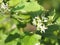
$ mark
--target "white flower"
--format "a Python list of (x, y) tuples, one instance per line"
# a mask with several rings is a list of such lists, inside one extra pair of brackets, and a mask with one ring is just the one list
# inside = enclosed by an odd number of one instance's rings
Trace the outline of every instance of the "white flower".
[(3, 2), (1, 5), (2, 10), (3, 9), (8, 9), (8, 5), (6, 3), (6, 6)]
[(41, 33), (44, 32), (45, 34), (45, 30), (48, 28), (44, 25), (42, 26), (41, 27), (40, 25)]
[(41, 24), (37, 24), (37, 30), (40, 30), (42, 34), (43, 31), (45, 34), (45, 30), (48, 28), (44, 25), (42, 24), (44, 23), (39, 23)]
[(41, 21), (39, 17), (38, 16), (34, 18), (32, 23), (34, 23), (32, 24), (36, 26), (38, 23), (41, 23)]
[(45, 18), (44, 22), (48, 22), (47, 18), (46, 20)]
[(34, 23), (32, 24), (36, 26), (36, 20), (34, 18), (32, 23)]
[(44, 17), (44, 22), (48, 22), (48, 18)]
[(41, 16), (43, 21), (44, 22), (48, 22), (48, 18), (44, 17), (46, 16)]
[[(42, 18), (41, 20), (38, 16), (34, 18), (32, 23), (34, 24), (32, 25), (35, 25), (37, 30), (40, 30), (42, 34), (43, 31), (45, 34), (45, 31), (47, 28), (43, 22), (47, 22), (48, 21), (47, 18), (43, 17)], [(42, 19), (43, 19), (43, 20), (42, 21)]]
[(39, 23), (43, 22), (39, 19), (39, 20), (36, 21)]
[(40, 30), (40, 25), (41, 27), (42, 23), (38, 23), (37, 26), (37, 30)]
[(38, 15), (37, 17), (34, 18), (38, 20), (40, 19)]

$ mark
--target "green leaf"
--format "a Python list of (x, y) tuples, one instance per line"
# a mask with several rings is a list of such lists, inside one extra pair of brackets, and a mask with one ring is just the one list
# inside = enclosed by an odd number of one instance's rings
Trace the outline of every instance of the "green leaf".
[(0, 2), (1, 4), (3, 0), (0, 0)]
[(19, 18), (22, 19), (29, 19), (30, 17), (30, 15), (19, 15)]
[(4, 42), (7, 36), (8, 35), (4, 34), (2, 30), (0, 30), (0, 45), (5, 45), (5, 42)]
[(9, 16), (7, 15), (8, 16), (4, 15), (0, 15), (0, 27), (4, 27), (5, 26), (6, 27), (5, 23), (6, 24), (8, 21), (9, 23)]
[(17, 33), (13, 34), (9, 34), (7, 38), (5, 40), (5, 45), (17, 45), (17, 41), (19, 40), (20, 35)]
[(9, 2), (9, 6), (15, 6), (21, 1), (19, 0), (9, 0), (8, 4)]
[(20, 14), (18, 15), (13, 15), (13, 17), (22, 19), (26, 20), (24, 19), (30, 19), (30, 15), (26, 15)]
[(41, 45), (39, 43), (39, 39), (41, 39), (41, 36), (36, 34), (35, 34), (31, 36), (25, 36), (22, 40), (21, 45), (36, 45), (38, 42), (38, 45)]
[(54, 23), (56, 19), (56, 13), (55, 9), (53, 10), (51, 9), (49, 13), (48, 20), (48, 25), (51, 25), (53, 21)]
[(36, 2), (29, 2), (27, 3), (26, 1), (24, 9), (21, 9), (26, 11), (29, 12), (30, 12), (33, 11), (31, 12), (41, 10), (45, 9)]
[(60, 25), (60, 17), (56, 20), (56, 24), (59, 25)]
[(20, 14), (17, 16), (18, 15), (13, 15), (13, 17), (14, 17), (19, 21), (23, 23), (26, 23), (30, 21), (30, 15), (26, 15)]
[(19, 39), (16, 39), (10, 42), (6, 43), (6, 45), (17, 45), (17, 40)]
[[(41, 11), (46, 10), (40, 5), (36, 1), (32, 1), (32, 2), (24, 2), (24, 3), (22, 2), (18, 4), (18, 5), (15, 7), (15, 10), (17, 12), (20, 11), (20, 12), (35, 12), (35, 11), (38, 11), (41, 10)], [(20, 7), (23, 6), (22, 9)], [(20, 10), (18, 10), (20, 8)], [(18, 7), (19, 7), (19, 8)]]
[(25, 3), (25, 6), (23, 10), (26, 10), (27, 12), (39, 10), (40, 9), (38, 4), (34, 2), (33, 3), (29, 2), (30, 3)]
[(5, 20), (7, 17), (8, 16), (0, 15), (0, 23), (5, 22)]
[[(46, 33), (42, 35), (49, 38), (58, 39), (58, 37), (56, 36), (56, 33), (60, 32), (58, 30), (59, 30), (59, 26), (58, 25), (50, 25), (46, 31)], [(57, 31), (55, 32), (55, 31)], [(54, 34), (55, 33), (55, 34)], [(50, 36), (51, 35), (51, 36)]]

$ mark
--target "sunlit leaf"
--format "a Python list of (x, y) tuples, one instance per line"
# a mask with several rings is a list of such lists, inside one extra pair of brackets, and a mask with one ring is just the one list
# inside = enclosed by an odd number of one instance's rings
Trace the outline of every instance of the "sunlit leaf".
[[(21, 3), (15, 7), (16, 12), (17, 11), (26, 12), (33, 12), (41, 10), (41, 11), (46, 10), (44, 8), (35, 1), (31, 2), (29, 2)], [(21, 6), (22, 5), (23, 6), (22, 9), (18, 10)]]
[(3, 0), (0, 0), (0, 2), (1, 4)]
[(60, 17), (56, 20), (56, 24), (59, 25), (60, 25)]
[(19, 0), (9, 0), (8, 4), (9, 2), (9, 6), (15, 6), (21, 1)]
[[(36, 34), (35, 34), (31, 36), (25, 36), (22, 41), (21, 44), (22, 45), (37, 45), (35, 44), (39, 43), (39, 38), (40, 40), (41, 38), (42, 37)], [(41, 44), (37, 44), (39, 45)], [(28, 42), (27, 43), (27, 41), (28, 41)]]

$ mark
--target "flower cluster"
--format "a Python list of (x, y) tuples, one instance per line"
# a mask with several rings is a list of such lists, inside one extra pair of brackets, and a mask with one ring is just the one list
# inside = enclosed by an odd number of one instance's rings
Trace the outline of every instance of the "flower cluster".
[(8, 9), (8, 4), (5, 5), (4, 3), (1, 3), (1, 8), (4, 9)]
[[(44, 22), (48, 22), (48, 19), (46, 17), (43, 16), (41, 18), (38, 16), (33, 19), (33, 22), (32, 22), (34, 26), (36, 26), (37, 30), (40, 30), (42, 34), (42, 32), (45, 32), (46, 29), (47, 29), (46, 25), (44, 24)], [(42, 18), (42, 19), (41, 19)]]

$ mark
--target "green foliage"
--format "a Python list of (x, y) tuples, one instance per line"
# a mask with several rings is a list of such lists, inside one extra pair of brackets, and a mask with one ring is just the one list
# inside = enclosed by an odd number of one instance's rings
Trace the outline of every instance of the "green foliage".
[(58, 26), (59, 24), (60, 26), (60, 17), (59, 17), (56, 22)]
[(21, 44), (22, 45), (33, 45), (41, 43), (37, 40), (41, 39), (41, 36), (39, 35), (35, 34), (31, 36), (26, 36), (22, 39)]
[(9, 6), (13, 6), (17, 5), (20, 1), (21, 0), (10, 0), (9, 2), (8, 0)]
[(0, 3), (2, 3), (2, 0), (0, 0)]
[[(40, 1), (40, 0), (4, 0), (0, 0), (0, 45), (59, 45), (60, 39), (60, 16), (58, 12), (57, 14), (58, 11), (56, 7), (54, 6), (52, 6), (56, 8), (49, 7), (46, 3), (46, 5), (44, 8), (45, 3), (43, 4), (42, 3), (44, 2), (44, 1), (41, 0), (41, 1), (42, 2), (41, 4)], [(44, 6), (41, 6), (42, 5)], [(47, 8), (49, 9), (46, 9)]]

